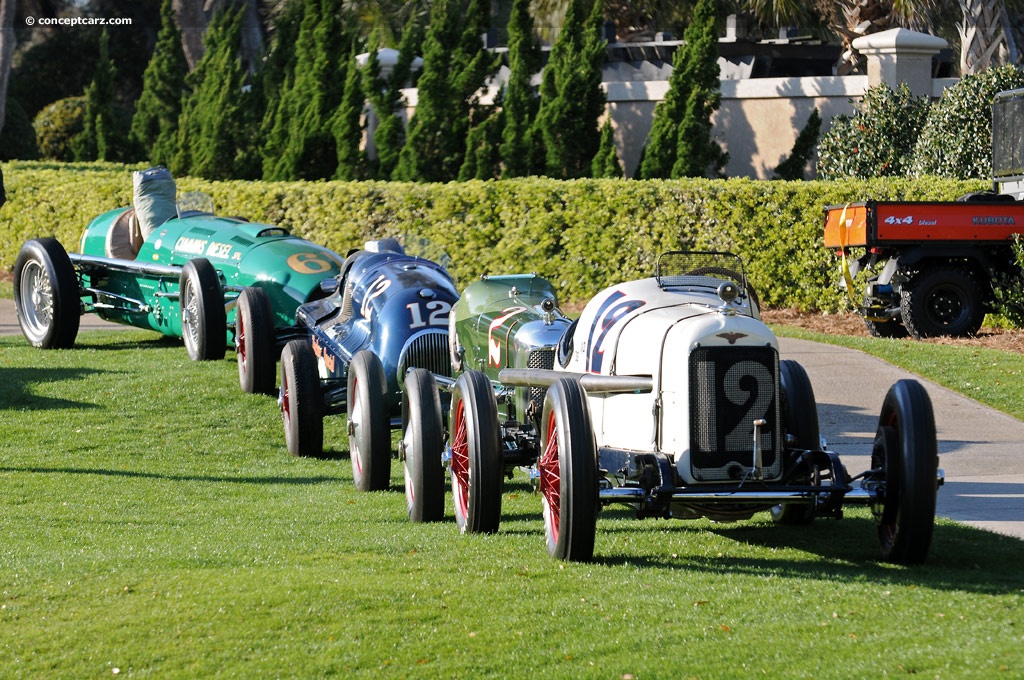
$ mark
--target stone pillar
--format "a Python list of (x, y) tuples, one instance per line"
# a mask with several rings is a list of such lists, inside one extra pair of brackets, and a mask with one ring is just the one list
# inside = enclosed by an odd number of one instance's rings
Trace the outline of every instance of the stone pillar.
[(883, 83), (894, 89), (905, 82), (914, 96), (932, 96), (932, 58), (949, 44), (942, 38), (901, 28), (897, 28), (860, 37), (852, 42), (853, 47), (867, 58), (868, 84), (871, 88)]

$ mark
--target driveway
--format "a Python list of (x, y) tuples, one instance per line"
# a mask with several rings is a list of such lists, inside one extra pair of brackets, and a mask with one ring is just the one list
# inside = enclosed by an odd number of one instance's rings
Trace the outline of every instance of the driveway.
[[(861, 352), (829, 345), (794, 339), (781, 338), (781, 358), (799, 361), (808, 372), (818, 404), (820, 429), (830, 448), (839, 454), (850, 472), (855, 474), (867, 469), (878, 416), (886, 390), (899, 378), (916, 378), (924, 384), (933, 402), (939, 441), (940, 465), (945, 471), (946, 483), (938, 492), (938, 514), (970, 525), (1024, 539), (1024, 423)], [(20, 335), (12, 300), (0, 299), (0, 335)], [(91, 314), (82, 317), (82, 330), (126, 328), (99, 319)]]
[(938, 491), (938, 514), (980, 528), (1024, 538), (1024, 423), (864, 353), (835, 346), (782, 337), (780, 341), (781, 358), (798, 360), (808, 372), (818, 405), (820, 429), (830, 448), (840, 455), (849, 472), (855, 474), (867, 468), (878, 416), (886, 391), (899, 378), (915, 378), (924, 384), (932, 401), (937, 426), (940, 467), (945, 470), (946, 482)]

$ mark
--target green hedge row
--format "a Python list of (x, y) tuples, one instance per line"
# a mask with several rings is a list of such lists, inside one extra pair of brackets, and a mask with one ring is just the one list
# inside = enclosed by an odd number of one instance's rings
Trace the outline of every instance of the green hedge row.
[[(581, 302), (614, 282), (651, 275), (658, 253), (672, 249), (710, 249), (734, 251), (744, 258), (749, 276), (767, 306), (831, 312), (845, 308), (835, 256), (822, 246), (823, 207), (859, 200), (950, 200), (987, 184), (933, 178), (827, 182), (793, 182), (744, 180), (591, 180), (559, 181), (542, 178), (502, 181), (425, 184), (370, 182), (216, 182), (180, 177), (178, 192), (201, 191), (211, 194), (218, 213), (285, 226), (295, 234), (344, 253), (370, 238), (408, 234), (427, 238), (445, 248), (452, 257), (452, 272), (462, 285), (485, 273), (537, 272), (554, 282), (563, 301)], [(0, 270), (9, 271), (24, 240), (52, 234), (73, 251), (87, 222), (102, 211), (131, 204), (131, 167), (111, 164), (57, 164), (14, 162), (3, 165), (9, 201), (0, 211)]]

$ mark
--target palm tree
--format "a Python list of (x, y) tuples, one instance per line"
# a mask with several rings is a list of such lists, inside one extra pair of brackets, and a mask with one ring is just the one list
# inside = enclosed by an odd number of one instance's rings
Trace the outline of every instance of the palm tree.
[(1001, 0), (958, 0), (963, 16), (961, 23), (957, 27), (961, 40), (960, 71), (961, 75), (974, 74), (1002, 64), (1020, 62), (1020, 54), (1010, 24), (1005, 2)]

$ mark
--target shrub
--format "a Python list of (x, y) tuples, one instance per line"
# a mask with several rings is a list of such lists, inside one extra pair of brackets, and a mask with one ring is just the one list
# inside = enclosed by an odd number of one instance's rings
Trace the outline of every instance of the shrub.
[(82, 131), (86, 99), (83, 95), (63, 99), (53, 102), (40, 111), (33, 122), (40, 158), (61, 161), (73, 161), (74, 155), (71, 144), (73, 138)]
[(991, 105), (996, 94), (1000, 91), (1024, 86), (1024, 75), (1015, 66), (1007, 65), (972, 75), (967, 75), (943, 93), (943, 97), (931, 107), (913, 153), (912, 170), (915, 174), (984, 179), (991, 178), (992, 128)]
[(905, 176), (909, 174), (911, 155), (925, 121), (930, 104), (926, 97), (914, 97), (905, 83), (895, 91), (883, 84), (867, 90), (853, 117), (841, 115), (834, 118), (830, 129), (823, 137), (818, 149), (818, 177), (827, 180), (848, 177), (865, 178), (889, 176)]

